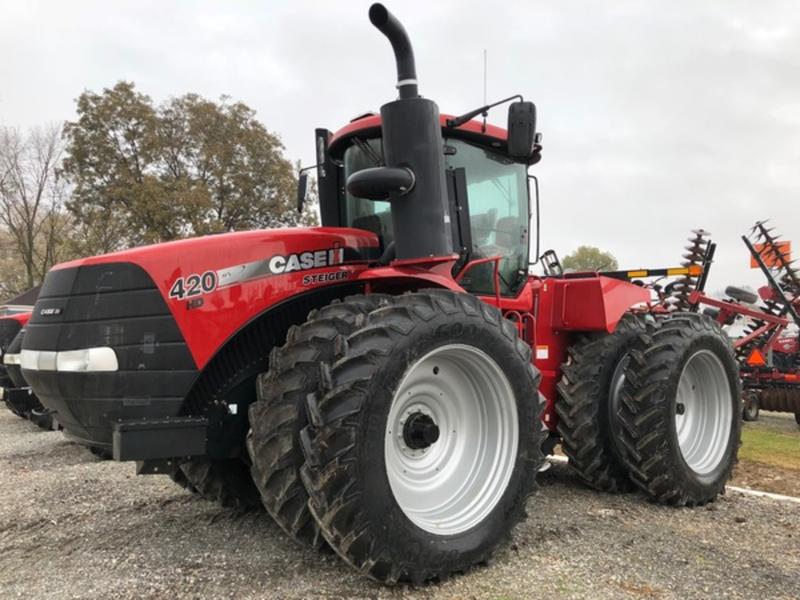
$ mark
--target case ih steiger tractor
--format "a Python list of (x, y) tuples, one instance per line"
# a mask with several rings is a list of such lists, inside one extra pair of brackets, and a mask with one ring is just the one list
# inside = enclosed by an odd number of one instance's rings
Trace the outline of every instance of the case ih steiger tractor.
[(34, 409), (43, 409), (22, 379), (21, 372), (19, 368), (20, 344), (23, 329), (30, 318), (31, 312), (10, 315), (0, 318), (0, 397), (12, 413), (22, 418), (30, 419), (37, 424), (46, 428), (46, 424), (39, 417), (39, 413), (34, 413)]
[(483, 562), (521, 517), (545, 453), (560, 439), (576, 472), (596, 489), (616, 491), (635, 483), (656, 501), (681, 506), (713, 501), (731, 474), (739, 442), (740, 412), (737, 365), (727, 339), (713, 319), (696, 313), (647, 311), (651, 290), (598, 273), (562, 275), (549, 254), (550, 276), (529, 276), (529, 226), (532, 216), (528, 169), (541, 158), (533, 104), (513, 96), (506, 130), (471, 119), (491, 109), (489, 105), (458, 117), (441, 116), (435, 102), (419, 96), (412, 47), (403, 27), (382, 5), (374, 4), (369, 19), (390, 40), (396, 58), (398, 99), (336, 131), (316, 130), (317, 169), (322, 227), (229, 233), (144, 247), (58, 265), (48, 274), (23, 342), (22, 365), (26, 379), (75, 440), (112, 449), (115, 459), (137, 461), (139, 473), (168, 473), (204, 496), (243, 506), (259, 502), (292, 538), (316, 546), (328, 545), (366, 575), (386, 583), (440, 578)]
[[(9, 347), (14, 339), (30, 318), (31, 312), (8, 315), (0, 318), (0, 358), (4, 357), (7, 352)], [(0, 386), (3, 390), (14, 385), (4, 364), (0, 364)]]
[[(24, 325), (9, 344), (2, 357), (3, 366), (9, 381), (9, 387), (3, 388), (3, 398), (11, 411), (21, 417), (28, 419), (42, 429), (49, 431), (60, 429), (60, 425), (53, 417), (53, 413), (44, 407), (25, 380), (21, 368), (21, 351), (25, 330)], [(31, 316), (27, 313), (25, 321)], [(92, 448), (93, 453), (97, 452)]]
[(43, 429), (50, 430), (55, 426), (52, 416), (46, 411), (25, 381), (22, 375), (20, 363), (21, 344), (24, 333), (24, 328), (31, 315), (30, 311), (0, 318), (0, 398), (4, 401), (11, 412), (20, 417), (28, 419)]

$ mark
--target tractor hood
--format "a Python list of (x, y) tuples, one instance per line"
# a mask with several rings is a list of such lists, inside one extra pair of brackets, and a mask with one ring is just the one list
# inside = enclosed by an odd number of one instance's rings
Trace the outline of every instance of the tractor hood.
[[(231, 335), (255, 316), (285, 299), (320, 286), (346, 282), (379, 256), (379, 243), (376, 234), (357, 229), (316, 227), (249, 231), (214, 235), (145, 246), (59, 264), (48, 273), (34, 317), (35, 322), (61, 320), (69, 311), (68, 303), (77, 304), (69, 297), (139, 289), (145, 286), (157, 288), (190, 350), (197, 368), (202, 368), (216, 349)], [(118, 315), (140, 313), (138, 306), (118, 306), (108, 313)]]

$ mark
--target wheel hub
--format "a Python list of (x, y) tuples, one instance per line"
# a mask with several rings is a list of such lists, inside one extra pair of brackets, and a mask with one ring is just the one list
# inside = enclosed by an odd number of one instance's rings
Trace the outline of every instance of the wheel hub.
[(422, 412), (414, 412), (407, 419), (403, 427), (403, 439), (407, 447), (413, 450), (421, 450), (427, 448), (436, 442), (439, 438), (440, 433), (439, 428), (430, 416)]

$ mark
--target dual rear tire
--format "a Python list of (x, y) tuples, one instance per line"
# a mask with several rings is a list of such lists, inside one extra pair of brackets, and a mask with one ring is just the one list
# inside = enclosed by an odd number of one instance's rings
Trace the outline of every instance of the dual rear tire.
[(623, 317), (612, 334), (602, 333), (584, 335), (569, 348), (567, 363), (562, 366), (562, 378), (557, 387), (558, 395), (556, 410), (559, 420), (558, 430), (562, 449), (568, 458), (570, 467), (587, 485), (600, 491), (615, 493), (631, 490), (632, 484), (618, 446), (618, 426), (617, 411), (619, 394), (625, 379), (624, 372), (629, 360), (629, 352), (646, 330), (645, 317), (630, 314)]
[(579, 341), (570, 351), (570, 360), (564, 367), (564, 378), (559, 385), (560, 401), (557, 406), (562, 444), (571, 466), (584, 481), (594, 488), (611, 492), (623, 491), (634, 484), (656, 502), (680, 506), (700, 505), (715, 499), (730, 478), (740, 442), (741, 412), (738, 367), (727, 336), (711, 318), (694, 313), (675, 313), (657, 319), (627, 315), (613, 333)]
[(621, 455), (628, 468), (631, 480), (655, 502), (676, 506), (697, 506), (712, 501), (723, 492), (736, 463), (741, 434), (741, 394), (738, 366), (728, 337), (712, 319), (695, 313), (675, 313), (651, 324), (631, 351), (624, 384), (620, 392), (618, 411)]

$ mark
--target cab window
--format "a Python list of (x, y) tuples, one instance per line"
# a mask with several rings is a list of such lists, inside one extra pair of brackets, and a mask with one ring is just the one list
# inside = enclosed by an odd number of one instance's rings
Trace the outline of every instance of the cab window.
[[(503, 295), (514, 294), (524, 280), (528, 265), (528, 251), (529, 203), (526, 166), (510, 160), (502, 154), (459, 140), (445, 140), (445, 160), (447, 168), (464, 168), (467, 182), (472, 244), (471, 259), (500, 256), (499, 268), (500, 290)], [(374, 232), (379, 238), (384, 249), (393, 240), (390, 206), (389, 202), (367, 200), (353, 196), (344, 189), (345, 196), (343, 222), (348, 226)], [(354, 172), (383, 164), (380, 138), (367, 140), (358, 139), (346, 149), (343, 157), (344, 181)], [(462, 283), (469, 292), (480, 294), (494, 294), (494, 263), (488, 263), (470, 268)]]
[[(471, 259), (500, 256), (499, 273), (501, 294), (513, 294), (524, 279), (523, 274), (527, 272), (528, 261), (529, 202), (526, 166), (510, 160), (501, 154), (458, 140), (446, 140), (446, 144), (451, 147), (445, 157), (447, 168), (464, 168), (467, 182), (472, 248)], [(494, 292), (493, 274), (494, 263), (474, 266), (464, 278), (463, 284), (470, 292), (489, 294)]]

